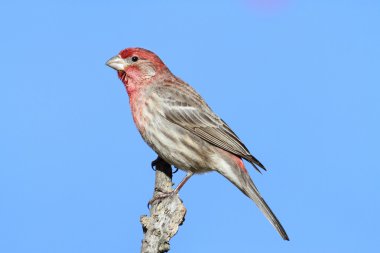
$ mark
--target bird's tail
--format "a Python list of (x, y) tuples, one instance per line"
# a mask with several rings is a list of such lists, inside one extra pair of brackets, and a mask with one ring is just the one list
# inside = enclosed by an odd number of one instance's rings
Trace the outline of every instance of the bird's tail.
[[(275, 228), (284, 240), (289, 240), (288, 236), (280, 222), (265, 201), (261, 196), (261, 195), (256, 187), (253, 182), (245, 168), (235, 168), (237, 167), (229, 169), (227, 173), (220, 171), (220, 173), (224, 176), (236, 186), (247, 196), (252, 199), (269, 221)], [(231, 175), (231, 170), (232, 170), (235, 175)]]

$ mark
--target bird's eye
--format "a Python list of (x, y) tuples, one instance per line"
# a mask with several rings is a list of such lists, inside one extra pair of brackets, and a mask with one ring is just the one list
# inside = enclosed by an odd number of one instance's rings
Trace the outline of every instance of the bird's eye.
[(137, 62), (138, 61), (138, 57), (136, 56), (134, 56), (130, 59), (134, 62)]

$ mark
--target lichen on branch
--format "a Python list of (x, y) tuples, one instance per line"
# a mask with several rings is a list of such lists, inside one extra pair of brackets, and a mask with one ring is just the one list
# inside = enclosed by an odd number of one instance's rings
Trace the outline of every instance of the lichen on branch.
[(177, 193), (161, 199), (157, 197), (172, 191), (172, 170), (171, 165), (159, 158), (155, 162), (156, 173), (155, 184), (153, 199), (157, 199), (151, 203), (150, 210), (150, 216), (143, 215), (140, 219), (143, 228), (144, 236), (142, 242), (141, 253), (159, 253), (168, 252), (170, 249), (170, 240), (178, 231), (179, 227), (184, 221), (186, 213), (186, 209)]

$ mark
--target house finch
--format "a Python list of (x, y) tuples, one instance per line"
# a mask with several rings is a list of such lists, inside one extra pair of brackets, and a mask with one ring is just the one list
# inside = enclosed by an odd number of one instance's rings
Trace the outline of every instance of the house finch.
[(202, 173), (212, 171), (217, 171), (231, 182), (247, 196), (252, 199), (279, 233), (284, 240), (290, 240), (279, 221), (261, 196), (249, 175), (243, 163), (242, 159), (249, 161), (256, 170), (265, 169), (263, 165), (253, 156), (242, 142), (223, 120), (216, 115), (197, 92), (185, 82), (173, 75), (159, 57), (152, 52), (141, 48), (127, 48), (109, 60), (106, 64), (116, 70), (128, 93), (133, 119), (144, 141), (166, 162), (187, 172), (186, 176), (174, 191), (175, 194), (194, 173)]

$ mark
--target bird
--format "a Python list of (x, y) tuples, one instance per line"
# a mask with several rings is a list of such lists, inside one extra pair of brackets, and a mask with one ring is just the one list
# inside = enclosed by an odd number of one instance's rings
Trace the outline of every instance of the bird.
[(263, 198), (251, 178), (244, 164), (243, 159), (249, 162), (257, 171), (266, 170), (263, 164), (257, 160), (239, 138), (223, 120), (212, 110), (201, 96), (194, 88), (173, 74), (161, 59), (154, 53), (144, 48), (132, 47), (121, 50), (119, 54), (107, 60), (106, 65), (117, 71), (117, 75), (124, 85), (129, 97), (129, 102), (134, 122), (143, 139), (158, 155), (158, 159), (162, 159), (169, 164), (181, 169), (187, 173), (185, 177), (172, 193), (177, 193), (189, 179), (192, 175), (215, 171), (224, 176), (242, 192), (255, 203), (284, 240), (289, 240), (287, 233), (277, 218)]

